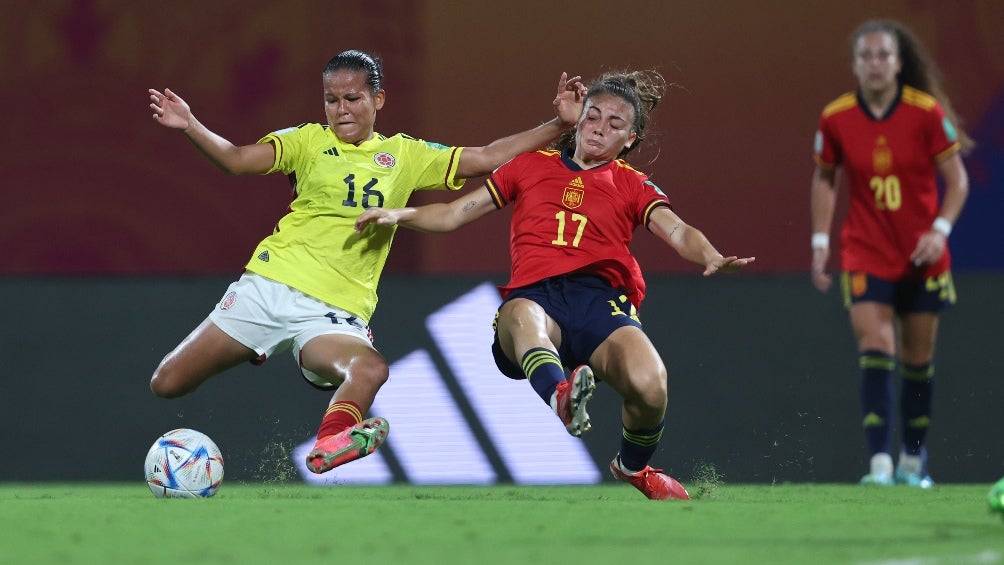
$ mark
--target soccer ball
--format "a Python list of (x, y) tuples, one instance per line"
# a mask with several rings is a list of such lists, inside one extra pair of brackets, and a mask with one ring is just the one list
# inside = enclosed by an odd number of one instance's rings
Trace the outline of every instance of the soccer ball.
[(222, 455), (216, 444), (206, 435), (195, 430), (182, 428), (169, 431), (156, 440), (146, 455), (145, 464), (146, 483), (157, 498), (206, 498), (214, 495), (222, 482), (224, 472)]

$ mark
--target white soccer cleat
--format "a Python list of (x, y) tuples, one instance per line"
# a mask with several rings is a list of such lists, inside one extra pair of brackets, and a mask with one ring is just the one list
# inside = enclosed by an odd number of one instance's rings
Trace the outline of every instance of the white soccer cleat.
[(888, 486), (893, 486), (895, 483), (893, 476), (893, 463), (891, 455), (884, 453), (879, 453), (872, 456), (870, 463), (870, 472), (861, 478), (859, 482), (861, 485)]

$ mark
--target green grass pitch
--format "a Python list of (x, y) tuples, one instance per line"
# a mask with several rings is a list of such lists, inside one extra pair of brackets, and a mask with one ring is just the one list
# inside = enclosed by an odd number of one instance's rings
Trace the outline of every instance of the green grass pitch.
[(927, 491), (903, 487), (877, 488), (830, 484), (720, 485), (685, 485), (700, 498), (687, 502), (650, 502), (628, 485), (611, 484), (583, 487), (422, 487), (399, 485), (376, 487), (314, 487), (289, 483), (226, 483), (214, 498), (202, 500), (162, 500), (154, 498), (142, 481), (132, 484), (0, 484), (0, 563), (340, 563), (585, 564), (628, 565), (636, 563), (695, 564), (857, 564), (880, 565), (1004, 564), (1004, 520), (987, 509), (988, 485), (939, 485)]

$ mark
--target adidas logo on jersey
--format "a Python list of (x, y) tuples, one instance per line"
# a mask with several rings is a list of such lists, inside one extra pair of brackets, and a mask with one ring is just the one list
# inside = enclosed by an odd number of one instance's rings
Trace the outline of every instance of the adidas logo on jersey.
[(269, 262), (269, 254), (267, 250), (265, 250), (257, 256), (258, 259), (264, 262)]
[(325, 154), (335, 156), (339, 156), (339, 154), (335, 146), (323, 152)]

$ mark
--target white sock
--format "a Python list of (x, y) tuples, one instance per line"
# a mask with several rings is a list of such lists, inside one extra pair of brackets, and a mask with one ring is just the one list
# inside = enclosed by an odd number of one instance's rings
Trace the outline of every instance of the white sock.
[(899, 468), (902, 473), (909, 475), (920, 475), (922, 470), (923, 462), (921, 456), (917, 455), (909, 455), (905, 453), (901, 453), (899, 459)]
[(893, 463), (891, 455), (884, 453), (878, 453), (872, 456), (870, 464), (870, 471), (872, 475), (884, 475), (891, 476), (893, 472)]
[(634, 471), (636, 470), (631, 470), (624, 466), (621, 459), (619, 454), (616, 458), (616, 464), (619, 470), (620, 470), (626, 474), (633, 475), (639, 474), (640, 470)]

